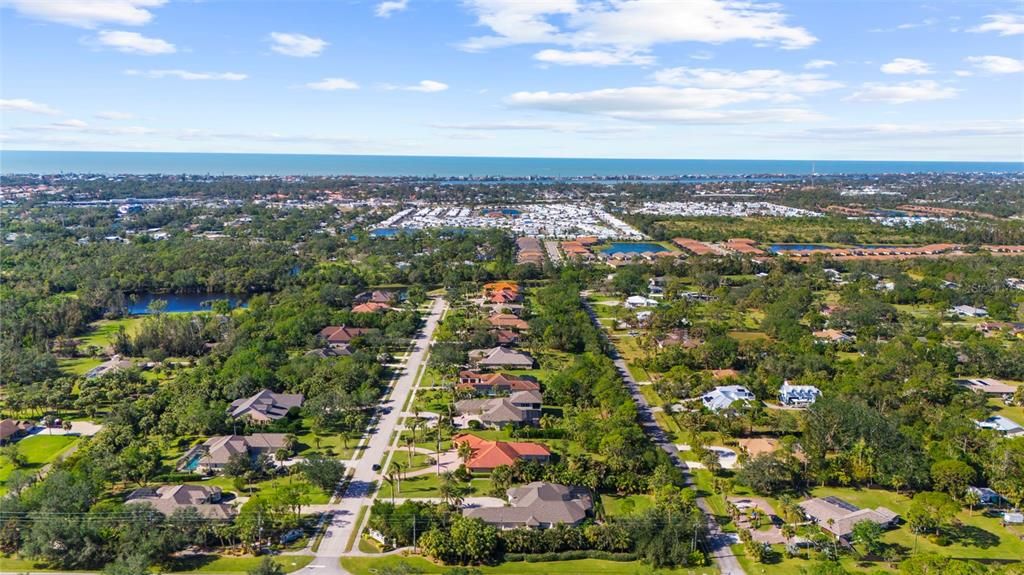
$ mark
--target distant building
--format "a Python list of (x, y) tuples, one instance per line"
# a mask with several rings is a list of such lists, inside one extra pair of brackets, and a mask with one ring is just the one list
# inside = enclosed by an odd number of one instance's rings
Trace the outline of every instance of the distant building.
[(490, 325), (497, 328), (517, 330), (518, 331), (525, 331), (529, 329), (529, 323), (513, 314), (500, 313), (492, 315), (487, 319)]
[(657, 300), (637, 295), (626, 297), (624, 305), (627, 309), (634, 309), (644, 307), (653, 307), (657, 306), (659, 302)]
[(90, 379), (100, 377), (123, 369), (127, 369), (134, 366), (134, 362), (122, 358), (118, 355), (114, 355), (112, 358), (91, 369), (85, 373), (85, 378)]
[(592, 512), (593, 502), (590, 492), (585, 488), (542, 482), (535, 482), (506, 490), (509, 506), (467, 508), (463, 512), (466, 517), (475, 518), (502, 529), (511, 529), (525, 527), (537, 529), (545, 529), (560, 524), (575, 526), (583, 522)]
[(984, 420), (976, 421), (976, 425), (980, 428), (994, 430), (1006, 436), (1013, 437), (1024, 435), (1024, 427), (1017, 423), (1001, 415), (994, 415)]
[(818, 343), (834, 344), (851, 343), (855, 341), (855, 337), (840, 330), (834, 329), (825, 329), (812, 332), (812, 335)]
[(219, 487), (191, 485), (169, 485), (156, 488), (150, 487), (143, 487), (132, 492), (125, 501), (125, 505), (138, 504), (148, 504), (162, 514), (169, 517), (181, 509), (194, 508), (200, 516), (206, 519), (230, 519), (236, 514), (235, 509), (230, 505), (221, 503), (222, 494)]
[(529, 354), (501, 346), (495, 348), (480, 350), (474, 350), (469, 353), (470, 360), (479, 367), (484, 368), (500, 368), (523, 369), (531, 369), (534, 364), (534, 360)]
[(961, 317), (965, 317), (978, 318), (987, 317), (988, 313), (986, 309), (965, 305), (958, 305), (949, 309), (947, 313)]
[(780, 403), (788, 406), (801, 407), (805, 407), (811, 405), (820, 397), (821, 393), (817, 387), (808, 385), (792, 385), (786, 380), (779, 389), (778, 394)]
[(736, 401), (748, 403), (756, 399), (753, 393), (743, 386), (737, 385), (730, 385), (726, 386), (719, 386), (702, 396), (701, 400), (704, 406), (710, 410), (715, 412), (730, 408)]
[(231, 403), (228, 409), (229, 416), (236, 419), (245, 417), (257, 423), (266, 423), (280, 419), (286, 416), (289, 410), (294, 407), (301, 407), (305, 397), (301, 394), (289, 394), (277, 393), (264, 389), (250, 397), (238, 399)]
[(466, 442), (472, 450), (472, 454), (466, 462), (466, 468), (472, 472), (489, 472), (502, 465), (512, 465), (518, 460), (546, 463), (550, 460), (551, 452), (541, 443), (493, 441), (486, 440), (471, 434), (456, 435), (452, 443), (456, 446)]
[(392, 292), (379, 290), (372, 291), (367, 291), (356, 295), (352, 300), (357, 304), (368, 303), (391, 304), (395, 303), (398, 300), (396, 294)]
[(975, 392), (987, 395), (992, 395), (1004, 397), (1013, 395), (1017, 389), (1016, 386), (1009, 385), (999, 380), (988, 378), (969, 378), (967, 379), (957, 379), (956, 383)]
[(829, 497), (810, 499), (799, 504), (805, 515), (822, 529), (841, 539), (848, 539), (852, 533), (854, 525), (862, 521), (871, 521), (885, 528), (893, 527), (899, 516), (894, 512), (884, 507), (879, 507), (875, 509), (862, 509), (839, 498)]

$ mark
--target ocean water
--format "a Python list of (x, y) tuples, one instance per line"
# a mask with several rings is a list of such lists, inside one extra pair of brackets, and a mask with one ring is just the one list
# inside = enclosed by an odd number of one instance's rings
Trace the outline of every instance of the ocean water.
[(535, 176), (575, 178), (591, 176), (606, 177), (627, 175), (644, 176), (729, 176), (755, 174), (780, 174), (809, 175), (813, 171), (818, 174), (871, 174), (925, 172), (1024, 172), (1024, 163), (996, 162), (815, 161), (772, 160), (620, 159), (477, 157), (260, 154), (121, 152), (69, 152), (0, 150), (0, 174), (46, 174), (69, 173), (122, 174), (277, 175), (330, 175), (438, 177), (501, 176), (520, 178)]

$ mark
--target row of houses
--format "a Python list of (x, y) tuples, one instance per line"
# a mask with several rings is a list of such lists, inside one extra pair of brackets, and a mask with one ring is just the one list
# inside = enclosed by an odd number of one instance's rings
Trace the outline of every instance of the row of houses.
[[(700, 400), (703, 406), (713, 412), (720, 412), (732, 407), (737, 403), (746, 404), (756, 401), (755, 395), (747, 388), (741, 385), (718, 386), (701, 396)], [(778, 401), (784, 406), (800, 408), (806, 407), (814, 403), (821, 396), (821, 392), (817, 387), (809, 385), (793, 385), (786, 381), (778, 389)]]

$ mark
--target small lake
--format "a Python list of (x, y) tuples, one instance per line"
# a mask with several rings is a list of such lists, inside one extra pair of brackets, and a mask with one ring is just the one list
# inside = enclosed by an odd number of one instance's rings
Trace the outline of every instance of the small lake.
[(629, 253), (638, 253), (651, 252), (655, 253), (668, 251), (669, 250), (660, 244), (650, 243), (623, 243), (617, 242), (612, 244), (603, 251), (608, 254)]
[(186, 312), (209, 311), (211, 301), (228, 299), (234, 307), (244, 307), (246, 304), (244, 300), (238, 297), (222, 293), (209, 293), (205, 294), (138, 294), (136, 301), (129, 301), (128, 307), (130, 315), (149, 314), (148, 306), (155, 300), (167, 301), (166, 312)]

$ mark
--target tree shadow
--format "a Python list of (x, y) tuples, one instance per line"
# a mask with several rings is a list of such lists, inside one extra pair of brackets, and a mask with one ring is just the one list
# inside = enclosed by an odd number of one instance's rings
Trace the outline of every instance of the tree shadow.
[(998, 546), (1000, 542), (1000, 538), (996, 535), (981, 528), (971, 525), (960, 525), (945, 530), (945, 533), (951, 541), (965, 546), (976, 547), (986, 549), (992, 547)]

